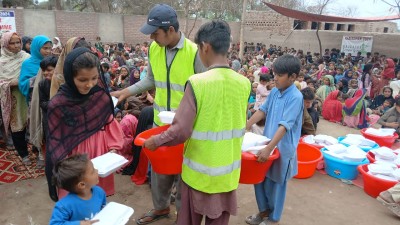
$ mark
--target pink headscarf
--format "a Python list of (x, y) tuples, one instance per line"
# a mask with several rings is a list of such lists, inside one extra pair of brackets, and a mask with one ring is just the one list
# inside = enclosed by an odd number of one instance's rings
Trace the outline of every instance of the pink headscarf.
[(262, 66), (264, 67), (261, 67), (261, 72), (262, 74), (266, 74), (270, 71), (269, 70), (266, 66)]

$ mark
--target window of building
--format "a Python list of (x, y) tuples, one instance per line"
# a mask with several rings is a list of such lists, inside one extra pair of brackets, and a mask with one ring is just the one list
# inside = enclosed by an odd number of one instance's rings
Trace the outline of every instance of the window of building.
[(343, 24), (337, 24), (337, 26), (336, 30), (339, 31), (343, 31), (345, 29), (345, 25)]
[(304, 24), (303, 21), (299, 20), (294, 20), (293, 29), (296, 30), (301, 30), (305, 28), (304, 26), (303, 28)]
[(389, 30), (388, 27), (384, 27), (383, 32), (384, 33), (388, 33)]
[(348, 27), (347, 31), (354, 31), (355, 29), (355, 25), (353, 24), (349, 24)]
[(316, 30), (318, 26), (318, 23), (316, 22), (312, 22), (311, 27), (312, 30)]
[(331, 23), (325, 23), (324, 30), (333, 30), (333, 25), (335, 24)]

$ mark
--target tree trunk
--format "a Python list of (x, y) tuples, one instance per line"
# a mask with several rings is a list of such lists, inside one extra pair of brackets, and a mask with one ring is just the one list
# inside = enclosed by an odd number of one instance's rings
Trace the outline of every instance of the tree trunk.
[(320, 57), (322, 57), (322, 47), (321, 40), (319, 35), (319, 31), (321, 23), (319, 22), (318, 21), (317, 26), (316, 34), (318, 41), (319, 45), (319, 49)]
[(249, 0), (243, 0), (242, 16), (241, 19), (240, 36), (240, 43), (239, 58), (242, 59), (243, 59), (244, 51), (244, 36), (245, 18), (247, 6), (247, 1)]
[(184, 24), (184, 32), (182, 32), (186, 35), (188, 34), (189, 28), (189, 7), (190, 1), (186, 0), (185, 2), (184, 11), (184, 15), (185, 19)]
[(187, 38), (189, 38), (191, 34), (194, 29), (198, 18), (197, 13), (195, 14), (195, 18), (191, 29), (188, 34)]
[(62, 10), (61, 0), (55, 0), (55, 9), (58, 10)]

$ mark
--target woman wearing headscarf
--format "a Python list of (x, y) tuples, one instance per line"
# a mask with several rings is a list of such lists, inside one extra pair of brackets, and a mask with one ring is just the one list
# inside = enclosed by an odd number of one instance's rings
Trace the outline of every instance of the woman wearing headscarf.
[(333, 122), (341, 123), (343, 118), (342, 111), (342, 104), (338, 99), (341, 95), (343, 93), (338, 90), (334, 90), (336, 91), (331, 92), (326, 99), (323, 104), (322, 109), (322, 115), (324, 119)]
[(333, 76), (329, 75), (325, 75), (323, 78), (323, 85), (317, 89), (316, 93), (316, 97), (323, 103), (328, 95), (333, 91), (336, 90)]
[(382, 91), (383, 87), (388, 86), (391, 79), (395, 78), (395, 64), (392, 58), (387, 58), (384, 63), (384, 69), (381, 74), (381, 85), (380, 92)]
[(4, 129), (7, 137), (8, 135), (9, 128), (11, 128), (11, 134), (14, 145), (24, 164), (30, 164), (30, 161), (28, 157), (28, 151), (27, 144), (25, 137), (28, 113), (28, 109), (25, 97), (23, 96), (18, 88), (18, 82), (21, 70), (22, 62), (30, 57), (29, 54), (21, 50), (22, 44), (21, 46), (22, 41), (16, 32), (9, 32), (4, 34), (3, 35), (1, 41), (0, 73), (0, 90), (1, 110)]
[[(377, 96), (373, 99), (372, 103), (369, 107), (372, 111), (367, 110), (372, 113), (373, 113), (375, 109), (376, 111), (381, 105), (382, 107), (383, 103), (387, 100), (391, 100), (390, 101), (394, 102), (394, 99), (392, 95), (393, 95), (393, 90), (389, 87), (387, 86), (383, 88), (383, 93)], [(374, 112), (376, 113), (378, 112)]]
[[(114, 109), (113, 104), (103, 77), (100, 72), (100, 63), (97, 57), (87, 48), (80, 47), (75, 49), (68, 54), (65, 60), (63, 74), (64, 74), (65, 82), (60, 88), (59, 92), (52, 98), (48, 106), (48, 133), (46, 145), (46, 176), (48, 181), (50, 197), (55, 201), (66, 195), (65, 191), (60, 189), (58, 195), (55, 186), (51, 183), (53, 166), (59, 161), (73, 154), (78, 154), (85, 153), (91, 159), (104, 154), (110, 151), (117, 151), (123, 148), (123, 134), (120, 126), (113, 116)], [(103, 188), (108, 196), (114, 194), (114, 176), (112, 174), (104, 178), (99, 178), (99, 186)]]
[[(354, 128), (358, 128), (360, 129), (365, 128), (368, 126), (367, 121), (367, 116), (365, 104), (364, 100), (366, 95), (366, 90), (364, 89), (360, 89), (358, 90), (353, 89), (349, 91), (348, 96), (349, 94), (349, 98), (345, 101), (345, 105), (343, 107), (343, 125)], [(353, 93), (353, 90), (356, 91)]]
[(361, 82), (362, 86), (361, 88), (365, 88), (367, 92), (367, 96), (370, 96), (371, 86), (371, 77), (372, 69), (373, 65), (371, 64), (366, 64), (363, 69), (361, 78)]
[(18, 85), (21, 92), (26, 98), (28, 103), (30, 102), (32, 87), (33, 89), (34, 80), (39, 71), (40, 65), (41, 60), (45, 57), (51, 55), (51, 42), (49, 38), (40, 34), (39, 36), (34, 37), (31, 46), (31, 57), (25, 60), (22, 64), (20, 76)]
[(50, 99), (56, 94), (60, 87), (65, 82), (63, 72), (64, 62), (67, 55), (69, 53), (75, 48), (82, 47), (90, 48), (90, 46), (86, 41), (84, 38), (78, 37), (73, 37), (68, 40), (63, 49), (59, 57), (51, 83), (50, 95)]
[(59, 38), (58, 37), (54, 37), (53, 39), (52, 54), (58, 56), (60, 55), (63, 49), (62, 43), (61, 42)]
[(30, 54), (30, 47), (32, 42), (32, 38), (27, 36), (23, 36), (22, 39), (22, 50), (29, 54)]
[[(41, 149), (45, 146), (43, 146), (44, 135), (42, 123), (43, 117), (48, 115), (42, 115), (42, 111), (40, 107), (39, 100), (39, 82), (44, 79), (41, 72), (39, 72), (36, 77), (32, 93), (32, 98), (30, 108), (29, 132), (30, 134), (29, 139), (30, 143), (34, 145), (37, 149)], [(60, 56), (52, 78), (51, 84), (51, 88), (53, 87), (53, 83), (58, 84), (58, 79), (54, 76), (64, 76), (62, 71), (65, 58), (66, 54), (70, 52), (72, 49), (71, 47), (70, 49), (71, 43), (75, 46), (82, 39), (76, 38), (70, 38), (71, 42), (67, 42), (66, 49), (63, 49), (62, 53)], [(39, 154), (38, 165), (39, 166), (42, 164), (44, 159), (41, 154)], [(88, 44), (83, 39), (83, 45)], [(57, 80), (54, 83), (53, 80)], [(52, 89), (50, 89), (51, 94)], [(52, 97), (50, 94), (50, 98)], [(64, 80), (64, 78), (61, 79)]]
[(337, 85), (337, 89), (343, 93), (347, 93), (349, 89), (348, 82), (349, 81), (343, 78), (341, 79), (340, 79)]

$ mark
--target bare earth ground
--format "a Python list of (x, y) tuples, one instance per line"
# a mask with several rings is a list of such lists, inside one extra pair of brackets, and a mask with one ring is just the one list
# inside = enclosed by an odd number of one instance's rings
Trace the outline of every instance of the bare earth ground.
[[(335, 225), (339, 224), (354, 225), (373, 225), (377, 224), (388, 225), (399, 225), (400, 219), (394, 215), (377, 201), (364, 193), (362, 189), (356, 186), (346, 184), (337, 179), (316, 172), (312, 178), (303, 180), (293, 179), (288, 183), (288, 190), (283, 217), (280, 224), (285, 225)], [(21, 181), (12, 184), (0, 185), (0, 225), (47, 225), (54, 204), (47, 195), (47, 186), (45, 178)], [(128, 225), (136, 224), (135, 220), (152, 207), (152, 202), (149, 185), (137, 186), (131, 182), (129, 176), (116, 175), (116, 194), (108, 198), (108, 201), (113, 201), (128, 205), (134, 208), (135, 212)], [(230, 224), (246, 224), (243, 219), (247, 216), (257, 212), (257, 208), (252, 185), (240, 185), (238, 192), (238, 215), (231, 217)], [(321, 120), (318, 126), (318, 132), (336, 137), (351, 133), (359, 133), (359, 131)], [(176, 214), (172, 213), (171, 219), (165, 219), (152, 224), (156, 225), (172, 225)]]

